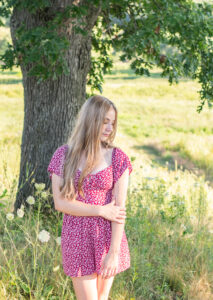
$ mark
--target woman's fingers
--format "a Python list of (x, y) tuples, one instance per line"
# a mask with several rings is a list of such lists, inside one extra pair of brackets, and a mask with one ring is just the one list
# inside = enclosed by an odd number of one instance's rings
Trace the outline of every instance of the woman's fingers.
[(102, 272), (102, 278), (104, 279), (106, 277), (107, 271), (105, 268)]
[(126, 212), (119, 212), (118, 216), (121, 217), (126, 217)]
[(103, 264), (101, 266), (100, 270), (100, 274), (104, 280), (105, 279), (112, 277), (110, 276), (115, 276), (117, 271), (117, 267), (119, 266), (109, 266), (105, 265), (104, 261)]
[(110, 277), (111, 270), (109, 269), (111, 268), (106, 268), (104, 272), (103, 273), (102, 277), (105, 279)]

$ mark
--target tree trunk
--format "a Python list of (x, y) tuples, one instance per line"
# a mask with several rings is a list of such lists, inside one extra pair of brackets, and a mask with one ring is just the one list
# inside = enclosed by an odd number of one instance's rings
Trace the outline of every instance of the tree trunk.
[[(85, 18), (87, 23), (86, 28), (88, 35), (84, 36), (80, 34), (76, 34), (67, 23), (67, 36), (70, 42), (70, 47), (65, 57), (67, 61), (70, 71), (70, 75), (61, 75), (55, 80), (47, 80), (38, 84), (36, 78), (28, 76), (29, 66), (20, 65), (23, 77), (24, 97), (24, 124), (22, 137), (20, 171), (18, 189), (14, 206), (14, 213), (23, 204), (27, 206), (26, 198), (33, 193), (34, 189), (33, 179), (35, 183), (45, 183), (47, 189), (50, 185), (50, 181), (47, 172), (47, 167), (51, 157), (56, 148), (65, 143), (73, 127), (74, 121), (79, 109), (85, 100), (86, 92), (86, 78), (90, 67), (91, 49), (91, 31), (100, 12), (100, 7), (91, 7), (88, 8), (88, 13)], [(14, 48), (16, 44), (15, 32), (20, 25), (25, 23), (29, 29), (42, 24), (38, 14), (32, 16), (25, 10), (20, 10), (14, 9), (11, 19), (11, 34)], [(62, 1), (58, 0), (58, 7), (62, 8), (74, 1)]]

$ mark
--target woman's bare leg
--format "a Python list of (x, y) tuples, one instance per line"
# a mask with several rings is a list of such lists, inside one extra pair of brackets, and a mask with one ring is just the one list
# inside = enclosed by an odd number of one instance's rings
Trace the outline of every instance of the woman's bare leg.
[(75, 293), (77, 300), (98, 300), (97, 285), (97, 273), (93, 273), (93, 274), (80, 277), (71, 277)]
[(105, 279), (103, 279), (101, 275), (98, 275), (97, 280), (98, 299), (99, 300), (107, 300), (109, 295), (112, 284), (115, 276), (110, 277)]

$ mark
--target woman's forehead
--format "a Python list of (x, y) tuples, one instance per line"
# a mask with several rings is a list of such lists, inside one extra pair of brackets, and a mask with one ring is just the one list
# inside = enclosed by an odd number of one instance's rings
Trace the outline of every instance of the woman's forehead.
[(110, 120), (110, 118), (113, 119), (111, 118), (115, 118), (115, 112), (113, 108), (112, 108), (106, 113), (105, 118), (106, 119)]

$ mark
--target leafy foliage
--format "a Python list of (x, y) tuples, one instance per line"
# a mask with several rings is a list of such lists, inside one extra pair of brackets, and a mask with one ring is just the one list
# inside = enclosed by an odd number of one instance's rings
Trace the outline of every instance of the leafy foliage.
[(201, 85), (200, 95), (201, 101), (196, 111), (201, 111), (206, 101), (209, 107), (212, 107), (213, 91), (213, 71), (211, 67), (213, 59), (213, 20), (212, 11), (213, 5), (209, 3), (196, 3), (191, 0), (174, 1), (170, 0), (156, 0), (134, 1), (130, 0), (114, 1), (86, 0), (77, 5), (73, 4), (53, 12), (51, 0), (41, 0), (34, 2), (27, 0), (23, 1), (17, 0), (2, 1), (0, 9), (0, 16), (8, 16), (12, 8), (26, 9), (32, 14), (43, 14), (48, 20), (43, 25), (29, 29), (22, 25), (17, 32), (18, 42), (16, 46), (8, 45), (8, 49), (0, 58), (3, 62), (2, 69), (10, 68), (14, 65), (24, 64), (30, 66), (29, 75), (37, 76), (40, 80), (53, 79), (63, 73), (68, 74), (69, 70), (67, 66), (65, 54), (71, 44), (59, 28), (66, 28), (67, 22), (71, 22), (77, 34), (88, 35), (86, 18), (89, 6), (101, 6), (101, 11), (92, 32), (92, 45), (96, 55), (91, 58), (91, 67), (88, 77), (88, 85), (92, 86), (92, 90), (97, 89), (102, 92), (103, 75), (111, 71), (112, 61), (110, 54), (112, 49), (122, 51), (121, 61), (130, 60), (132, 69), (139, 75), (150, 75), (150, 70), (155, 65), (162, 69), (161, 77), (167, 77), (170, 83), (178, 82), (180, 77), (186, 76), (199, 81)]
[[(187, 76), (194, 79), (198, 79), (201, 84), (201, 105), (197, 108), (200, 113), (206, 100), (210, 108), (213, 95), (212, 66), (213, 48), (212, 40), (213, 34), (213, 22), (212, 11), (213, 5), (207, 3), (197, 4), (192, 1), (163, 1), (128, 1), (128, 6), (116, 8), (110, 10), (110, 19), (109, 26), (113, 31), (111, 35), (112, 41), (112, 45), (123, 53), (120, 57), (122, 61), (128, 60), (132, 61), (131, 66), (135, 73), (141, 75), (149, 75), (149, 71), (154, 65), (162, 68), (162, 77), (168, 76), (170, 83), (177, 82), (181, 76)], [(116, 15), (118, 10), (121, 12), (120, 16)], [(108, 28), (107, 33), (111, 33)]]

